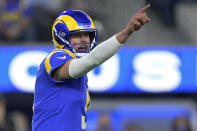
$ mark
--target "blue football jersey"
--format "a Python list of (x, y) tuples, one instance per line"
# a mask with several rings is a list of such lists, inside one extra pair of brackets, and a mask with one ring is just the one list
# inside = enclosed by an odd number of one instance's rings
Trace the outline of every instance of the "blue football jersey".
[(89, 108), (90, 100), (87, 83), (87, 76), (85, 75), (79, 78), (75, 79), (67, 79), (63, 81), (56, 81), (52, 79), (51, 75), (54, 70), (61, 66), (69, 60), (77, 57), (73, 53), (68, 50), (64, 49), (54, 49), (42, 62), (38, 70), (37, 75), (35, 86), (34, 103), (34, 111), (32, 121), (32, 131), (84, 131), (86, 127), (87, 118), (86, 117), (86, 112)]

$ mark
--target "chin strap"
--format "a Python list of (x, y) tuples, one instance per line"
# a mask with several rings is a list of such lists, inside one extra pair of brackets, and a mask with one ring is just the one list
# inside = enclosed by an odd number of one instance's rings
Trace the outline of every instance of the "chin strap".
[[(82, 57), (87, 56), (85, 55), (89, 54), (92, 49), (94, 45), (94, 43), (88, 43), (86, 44), (90, 44), (90, 50), (86, 52), (78, 52), (73, 48), (75, 47), (72, 47), (72, 51), (76, 56), (81, 58)], [(81, 44), (83, 44), (82, 42)], [(85, 43), (84, 44), (85, 46)]]
[(75, 55), (76, 56), (80, 58), (85, 56), (90, 52), (78, 52), (73, 48), (72, 50)]

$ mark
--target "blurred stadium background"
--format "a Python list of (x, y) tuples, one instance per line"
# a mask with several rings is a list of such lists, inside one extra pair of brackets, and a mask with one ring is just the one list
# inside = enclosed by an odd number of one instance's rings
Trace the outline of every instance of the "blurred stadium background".
[(30, 131), (31, 125), (33, 97), (33, 93), (36, 71), (40, 62), (53, 47), (51, 40), (51, 27), (55, 18), (61, 11), (69, 9), (81, 9), (88, 13), (93, 19), (99, 31), (99, 43), (121, 30), (128, 22), (132, 15), (147, 3), (151, 3), (152, 8), (147, 12), (152, 21), (142, 29), (134, 34), (127, 42), (127, 46), (123, 47), (116, 55), (99, 67), (89, 73), (89, 81), (91, 100), (92, 106), (88, 113), (88, 124), (87, 131), (197, 131), (197, 27), (197, 0), (98, 0), (2, 0), (0, 2), (0, 73), (0, 130), (5, 131)]

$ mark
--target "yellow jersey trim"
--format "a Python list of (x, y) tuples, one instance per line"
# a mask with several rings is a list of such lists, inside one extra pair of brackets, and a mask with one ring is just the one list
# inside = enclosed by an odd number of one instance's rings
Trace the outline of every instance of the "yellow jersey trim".
[(85, 110), (87, 113), (87, 111), (90, 107), (90, 105), (88, 105), (90, 102), (89, 89), (87, 87), (86, 92), (86, 97), (87, 95), (86, 101)]
[(50, 59), (53, 54), (57, 52), (65, 52), (69, 54), (72, 58), (76, 58), (76, 57), (72, 52), (67, 49), (54, 49), (47, 57), (44, 64), (45, 66), (45, 68), (48, 74), (50, 74), (51, 68), (52, 68), (50, 64)]
[(70, 50), (66, 49), (54, 49), (57, 50), (64, 51), (70, 55), (71, 57), (76, 58), (76, 57)]

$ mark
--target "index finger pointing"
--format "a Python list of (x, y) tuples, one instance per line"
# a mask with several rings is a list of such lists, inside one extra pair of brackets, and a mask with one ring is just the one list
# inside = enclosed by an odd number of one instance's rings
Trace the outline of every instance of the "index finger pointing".
[(149, 9), (151, 5), (149, 4), (147, 5), (138, 12), (144, 13), (147, 9)]

